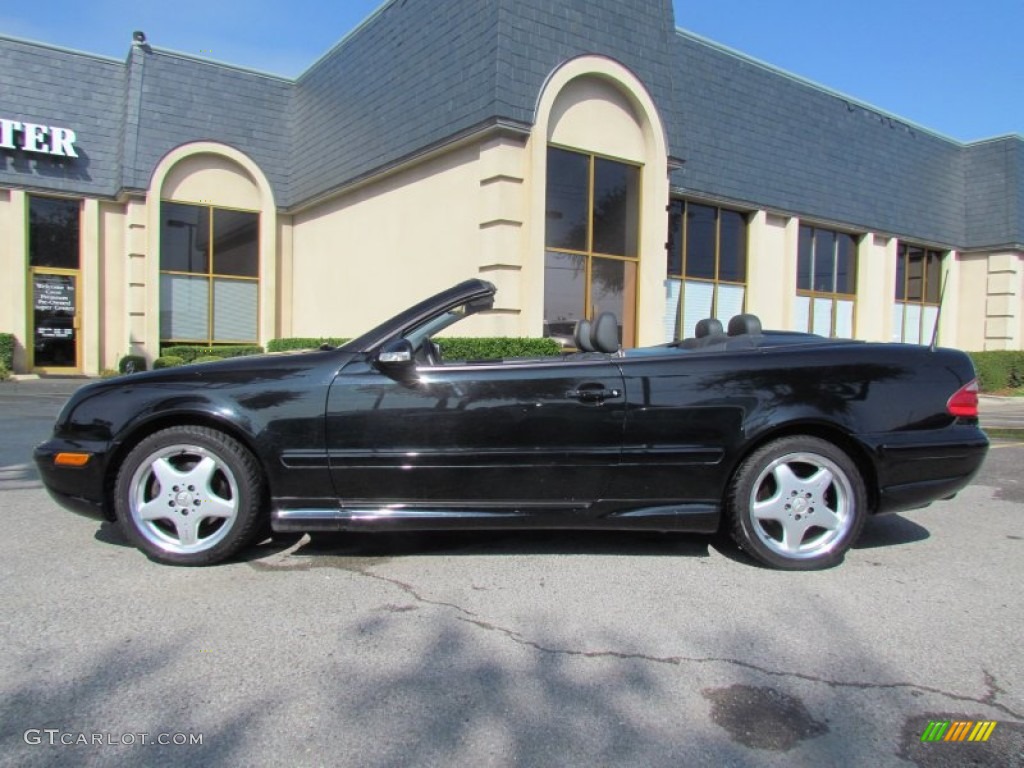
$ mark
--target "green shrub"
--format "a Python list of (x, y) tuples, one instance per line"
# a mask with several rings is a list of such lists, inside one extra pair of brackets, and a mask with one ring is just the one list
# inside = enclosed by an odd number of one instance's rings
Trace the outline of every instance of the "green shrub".
[(267, 345), (267, 352), (280, 352), (312, 349), (316, 349), (325, 344), (336, 347), (345, 343), (350, 339), (322, 337), (294, 337), (288, 338), (272, 339)]
[[(441, 347), (444, 358), (454, 360), (483, 360), (522, 357), (555, 356), (561, 353), (559, 345), (553, 339), (543, 338), (489, 337), (477, 338), (465, 338), (454, 337), (435, 339)], [(315, 349), (326, 343), (337, 348), (347, 342), (349, 338), (324, 337), (291, 337), (271, 340), (267, 345), (267, 352), (279, 352)]]
[(139, 355), (126, 355), (120, 359), (118, 366), (118, 372), (122, 374), (127, 374), (146, 371), (146, 361), (144, 357)]
[(171, 355), (165, 355), (155, 359), (153, 363), (153, 369), (155, 370), (179, 366), (185, 364), (186, 362), (183, 357)]
[(195, 363), (200, 363), (218, 361), (224, 360), (225, 358), (215, 355), (203, 355), (195, 358), (192, 362)]
[(1010, 372), (1010, 375), (1008, 381), (1010, 388), (1016, 389), (1024, 387), (1024, 365), (1013, 366)]
[(100, 371), (100, 377), (103, 379), (108, 379), (116, 377), (122, 374), (118, 370), (106, 368)]
[(7, 381), (10, 377), (10, 372), (7, 366), (2, 362), (0, 362), (0, 382)]
[(523, 357), (557, 356), (562, 351), (557, 342), (549, 338), (488, 337), (480, 338), (463, 338), (453, 337), (435, 339), (441, 348), (443, 358), (450, 360), (484, 360)]
[(15, 335), (8, 333), (0, 333), (0, 365), (3, 365), (9, 373), (13, 368), (13, 357), (15, 342)]
[(991, 392), (1024, 387), (1024, 351), (1010, 350), (994, 350), (969, 353), (971, 357), (978, 375), (979, 385), (982, 392)]
[(209, 347), (197, 345), (174, 345), (161, 348), (161, 356), (181, 357), (185, 362), (193, 362), (198, 356), (211, 356), (219, 358), (227, 358), (263, 354), (263, 348), (257, 345), (238, 345)]

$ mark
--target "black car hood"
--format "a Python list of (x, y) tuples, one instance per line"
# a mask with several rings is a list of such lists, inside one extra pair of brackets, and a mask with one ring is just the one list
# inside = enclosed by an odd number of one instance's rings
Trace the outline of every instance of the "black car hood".
[(86, 385), (78, 389), (67, 402), (58, 421), (88, 400), (110, 392), (144, 389), (161, 390), (200, 390), (204, 389), (229, 390), (238, 387), (250, 388), (262, 381), (268, 385), (288, 379), (304, 377), (318, 369), (337, 371), (354, 356), (341, 350), (313, 350), (293, 353), (255, 355), (191, 364), (115, 377)]

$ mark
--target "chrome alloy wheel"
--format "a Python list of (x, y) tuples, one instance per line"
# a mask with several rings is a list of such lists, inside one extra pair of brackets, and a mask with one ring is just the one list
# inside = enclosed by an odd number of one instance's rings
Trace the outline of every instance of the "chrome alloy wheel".
[(228, 535), (239, 515), (239, 488), (232, 470), (220, 457), (202, 446), (180, 444), (162, 448), (153, 452), (141, 462), (131, 478), (129, 488), (130, 513), (138, 531), (151, 544), (167, 553), (188, 554), (203, 552), (214, 547)]
[(752, 486), (749, 499), (750, 521), (760, 542), (772, 552), (789, 559), (809, 559), (829, 554), (842, 542), (853, 524), (855, 496), (850, 479), (838, 465), (828, 458), (813, 452), (796, 452), (783, 455), (773, 460), (760, 472)]

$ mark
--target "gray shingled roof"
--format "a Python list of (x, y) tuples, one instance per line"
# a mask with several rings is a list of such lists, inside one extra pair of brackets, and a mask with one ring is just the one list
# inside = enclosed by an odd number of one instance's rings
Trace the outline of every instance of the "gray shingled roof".
[(4, 118), (70, 128), (77, 131), (79, 158), (74, 161), (19, 153), (0, 152), (0, 184), (32, 187), (91, 195), (113, 195), (120, 186), (121, 136), (126, 70), (119, 61), (11, 39), (0, 39), (0, 113)]
[(675, 39), (676, 69), (687, 74), (677, 82), (676, 96), (682, 118), (673, 125), (673, 143), (687, 160), (684, 169), (673, 174), (673, 184), (682, 189), (757, 205), (763, 204), (853, 226), (915, 236), (950, 245), (964, 243), (963, 147), (854, 101), (836, 95), (681, 31)]
[(11, 65), (0, 69), (0, 115), (76, 128), (83, 157), (76, 164), (0, 154), (0, 184), (114, 197), (123, 189), (144, 189), (159, 158), (183, 142), (206, 139), (226, 143), (248, 154), (267, 174), (280, 207), (291, 209), (456, 136), (499, 121), (529, 127), (543, 82), (560, 63), (582, 54), (602, 54), (622, 62), (646, 84), (666, 126), (671, 154), (686, 161), (671, 177), (677, 191), (955, 247), (1024, 246), (1024, 139), (1018, 136), (964, 145), (677, 29), (670, 0), (391, 0), (294, 81), (156, 49), (133, 48), (126, 62), (0, 37), (0, 52)]

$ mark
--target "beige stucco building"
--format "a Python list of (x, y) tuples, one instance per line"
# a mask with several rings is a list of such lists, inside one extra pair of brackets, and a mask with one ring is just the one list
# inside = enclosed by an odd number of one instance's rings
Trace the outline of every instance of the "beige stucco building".
[[(130, 352), (152, 360), (170, 343), (258, 343), (281, 337), (350, 337), (434, 291), (480, 275), (499, 286), (495, 312), (474, 318), (473, 335), (563, 336), (575, 320), (609, 308), (619, 316), (624, 345), (656, 344), (691, 333), (697, 318), (758, 313), (765, 326), (868, 339), (928, 343), (937, 324), (940, 343), (972, 350), (1024, 347), (1024, 142), (1018, 135), (963, 145), (677, 30), (670, 3), (569, 3), (581, 16), (556, 43), (560, 3), (495, 4), (501, 24), (484, 25), (491, 8), (479, 3), (439, 22), (421, 1), (388, 3), (294, 82), (135, 43), (124, 62), (2, 38), (6, 59), (39, 74), (0, 89), (0, 331), (16, 335), (15, 370), (96, 374)], [(385, 67), (377, 60), (383, 41), (410, 40), (414, 28), (419, 37), (462, 41), (440, 64), (427, 48), (394, 47)], [(552, 17), (543, 30), (526, 7)], [(602, 15), (631, 11), (611, 28)], [(73, 78), (46, 78), (47, 66)], [(478, 22), (490, 32), (470, 34)]]

